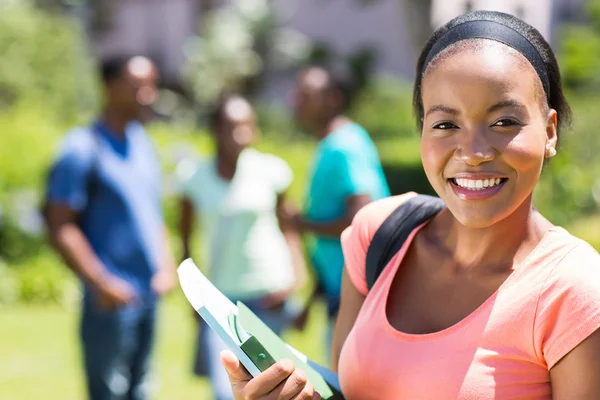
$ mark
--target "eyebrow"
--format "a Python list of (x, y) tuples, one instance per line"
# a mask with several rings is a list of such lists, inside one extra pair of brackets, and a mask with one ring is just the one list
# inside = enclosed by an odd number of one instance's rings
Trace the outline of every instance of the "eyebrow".
[(459, 114), (458, 110), (442, 105), (434, 105), (428, 110), (425, 116), (427, 116), (435, 112), (442, 112), (448, 114), (454, 115), (458, 115)]
[(511, 99), (506, 99), (508, 100), (503, 100), (488, 108), (488, 113), (493, 113), (491, 112), (497, 111), (503, 108), (515, 108), (520, 110), (521, 111), (525, 111), (528, 109), (525, 105), (518, 101)]
[[(524, 112), (527, 108), (525, 105), (518, 101), (511, 99), (506, 99), (508, 100), (503, 100), (495, 104), (488, 108), (487, 112), (490, 113), (497, 111), (504, 108), (516, 108)], [(452, 115), (458, 115), (459, 111), (450, 107), (442, 105), (434, 105), (427, 111), (426, 116), (427, 116), (435, 112), (441, 112)]]

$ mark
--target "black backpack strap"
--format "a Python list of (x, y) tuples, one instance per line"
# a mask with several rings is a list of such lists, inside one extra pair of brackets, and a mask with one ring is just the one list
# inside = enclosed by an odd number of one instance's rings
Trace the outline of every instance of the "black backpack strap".
[(417, 195), (399, 206), (386, 218), (373, 237), (368, 249), (366, 259), (366, 277), (368, 289), (370, 290), (385, 267), (394, 256), (401, 248), (404, 243), (413, 230), (420, 225), (431, 218), (444, 208), (445, 206), (442, 200), (436, 197), (425, 195)]

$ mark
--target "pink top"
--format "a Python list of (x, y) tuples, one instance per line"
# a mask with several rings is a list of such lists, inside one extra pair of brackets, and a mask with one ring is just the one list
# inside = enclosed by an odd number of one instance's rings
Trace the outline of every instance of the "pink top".
[[(550, 370), (560, 359), (600, 327), (600, 256), (592, 247), (561, 228), (552, 228), (528, 257), (509, 277), (494, 294), (469, 316), (450, 328), (430, 334), (408, 334), (397, 331), (390, 324), (386, 315), (386, 303), (391, 283), (412, 240), (423, 225), (413, 231), (403, 247), (383, 272), (368, 295), (341, 352), (339, 367), (339, 377), (346, 400), (388, 399), (401, 400), (423, 400), (551, 399)], [(365, 267), (366, 252), (372, 237), (385, 218), (413, 193), (377, 201), (362, 209), (341, 236), (347, 271), (353, 283), (362, 294), (367, 294)]]

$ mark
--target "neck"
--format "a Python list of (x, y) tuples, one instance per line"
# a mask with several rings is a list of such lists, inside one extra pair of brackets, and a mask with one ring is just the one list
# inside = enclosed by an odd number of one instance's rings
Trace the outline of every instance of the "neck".
[(333, 132), (352, 121), (349, 118), (343, 115), (336, 115), (331, 117), (330, 117), (325, 120), (315, 129), (316, 135), (319, 139), (323, 139)]
[(237, 163), (240, 155), (240, 153), (232, 154), (228, 154), (221, 149), (217, 147), (216, 160), (218, 175), (227, 180), (232, 179), (235, 173), (237, 167)]
[(125, 129), (126, 125), (130, 122), (130, 118), (126, 117), (123, 113), (116, 110), (108, 106), (102, 114), (102, 119), (103, 123), (107, 125), (111, 132), (112, 132), (120, 137), (125, 137)]
[(447, 228), (440, 227), (442, 234), (439, 240), (451, 255), (455, 265), (459, 269), (474, 269), (487, 266), (511, 266), (520, 264), (539, 242), (552, 225), (533, 209), (531, 195), (513, 214), (489, 227), (483, 228), (470, 228), (461, 224), (446, 210), (440, 220)]

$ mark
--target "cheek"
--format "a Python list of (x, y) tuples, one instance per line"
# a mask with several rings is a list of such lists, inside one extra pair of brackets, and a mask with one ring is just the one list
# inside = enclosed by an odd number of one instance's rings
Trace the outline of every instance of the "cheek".
[(435, 182), (431, 178), (436, 176), (443, 172), (444, 168), (449, 158), (452, 157), (453, 149), (452, 144), (444, 140), (428, 138), (426, 134), (422, 135), (420, 148), (423, 167), (432, 184)]
[(545, 153), (545, 141), (541, 139), (539, 134), (523, 132), (516, 136), (508, 144), (504, 150), (503, 155), (504, 160), (516, 171), (521, 174), (532, 174), (539, 175), (543, 164)]

